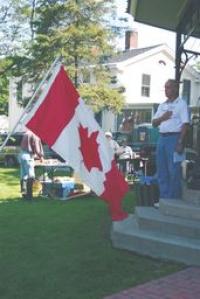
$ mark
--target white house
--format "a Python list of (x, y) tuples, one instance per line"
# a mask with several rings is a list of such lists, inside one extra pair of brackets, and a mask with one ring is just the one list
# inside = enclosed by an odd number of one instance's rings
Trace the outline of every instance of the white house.
[[(108, 65), (111, 71), (113, 80), (112, 81), (112, 88), (123, 87), (124, 91), (125, 105), (121, 114), (116, 115), (109, 111), (103, 111), (102, 114), (101, 123), (103, 130), (108, 131), (106, 130), (116, 131), (120, 129), (124, 123), (124, 120), (130, 120), (130, 126), (132, 123), (151, 122), (152, 115), (160, 102), (164, 101), (165, 97), (164, 90), (164, 85), (167, 79), (175, 77), (175, 54), (166, 44), (162, 44), (143, 48), (137, 48), (137, 32), (133, 32), (128, 32), (128, 39), (126, 36), (126, 50), (109, 60)], [(189, 64), (187, 64), (182, 74), (180, 90), (180, 95), (182, 95), (190, 106), (200, 106), (200, 74), (193, 69)], [(13, 78), (10, 82), (9, 120), (10, 129), (12, 129), (23, 110), (17, 104), (17, 79)], [(31, 93), (31, 87), (24, 84), (22, 88), (23, 97), (24, 96)], [(23, 128), (19, 126), (18, 130), (23, 130)]]
[[(164, 85), (167, 79), (172, 78), (173, 79), (175, 75), (175, 53), (165, 44), (162, 44), (149, 47), (129, 49), (119, 54), (109, 61), (108, 65), (116, 82), (113, 84), (113, 88), (120, 86), (124, 87), (125, 106), (122, 115), (111, 115), (111, 112), (104, 112), (102, 116), (102, 126), (104, 130), (108, 130), (115, 131), (119, 129), (123, 119), (134, 118), (134, 123), (150, 122), (153, 113), (160, 102), (164, 101), (165, 97), (164, 90)], [(182, 74), (180, 88), (180, 93), (190, 106), (199, 106), (200, 86), (200, 74), (193, 69), (189, 64), (187, 64)]]
[[(27, 97), (31, 97), (33, 93), (33, 87), (31, 84), (27, 83), (22, 84), (24, 83), (23, 82), (20, 78), (11, 77), (9, 81), (9, 104), (8, 108), (9, 126), (9, 131), (13, 131), (14, 127), (16, 132), (20, 132), (25, 130), (25, 128), (22, 121), (21, 122), (21, 117), (24, 111), (23, 105), (19, 105), (18, 100), (23, 98), (23, 99)], [(15, 125), (18, 124), (17, 126)]]
[(5, 115), (0, 115), (0, 133), (7, 132), (9, 127), (8, 117)]
[[(19, 105), (17, 101), (17, 86), (19, 79), (15, 78), (10, 78), (9, 85), (9, 104), (8, 108), (9, 126), (9, 131), (12, 131), (19, 120), (23, 112), (23, 110), (22, 106)], [(23, 130), (20, 125), (16, 128), (16, 131), (23, 131)]]

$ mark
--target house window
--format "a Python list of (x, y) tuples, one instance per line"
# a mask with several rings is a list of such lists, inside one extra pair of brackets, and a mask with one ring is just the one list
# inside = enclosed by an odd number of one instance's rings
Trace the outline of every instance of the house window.
[(158, 63), (162, 66), (166, 66), (166, 62), (163, 60), (159, 60), (159, 62)]
[(144, 97), (150, 97), (150, 79), (151, 79), (150, 75), (144, 74), (142, 74), (142, 82), (141, 91), (141, 95)]
[(115, 75), (114, 74), (111, 78), (111, 84), (116, 84), (118, 80), (117, 81), (117, 76)]

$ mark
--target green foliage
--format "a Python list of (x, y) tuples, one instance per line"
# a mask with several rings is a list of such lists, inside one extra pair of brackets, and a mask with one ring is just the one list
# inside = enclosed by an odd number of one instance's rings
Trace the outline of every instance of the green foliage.
[(95, 112), (102, 110), (102, 106), (105, 109), (110, 110), (114, 110), (119, 112), (123, 107), (123, 96), (119, 94), (117, 90), (114, 90), (110, 88), (106, 85), (100, 83), (100, 84), (95, 85), (83, 84), (80, 86), (79, 91), (82, 97), (91, 107)]
[(200, 70), (200, 61), (198, 61), (195, 66), (195, 67), (199, 72)]
[[(26, 44), (27, 53), (26, 58), (21, 62), (19, 58), (15, 58), (16, 71), (24, 76), (24, 81), (32, 80), (36, 82), (40, 81), (44, 73), (55, 59), (55, 57), (62, 56), (62, 61), (66, 68), (69, 75), (76, 87), (80, 87), (81, 96), (86, 99), (93, 109), (97, 111), (108, 108), (118, 111), (123, 107), (123, 97), (115, 90), (111, 90), (109, 86), (109, 70), (102, 66), (103, 58), (112, 55), (112, 47), (111, 43), (112, 37), (111, 31), (104, 26), (105, 21), (103, 18), (108, 11), (112, 9), (111, 1), (104, 1), (88, 0), (80, 1), (70, 0), (68, 1), (38, 1), (34, 9), (34, 18), (32, 24), (34, 35), (33, 41)], [(88, 82), (86, 86), (81, 86), (81, 82), (80, 77), (82, 77), (85, 70), (89, 71), (95, 79), (95, 85)], [(30, 15), (30, 11), (28, 14), (26, 9), (26, 14)]]
[[(113, 54), (112, 41), (113, 36), (109, 27), (104, 25), (108, 23), (104, 15), (112, 12), (113, 8), (112, 0), (86, 0), (82, 1), (78, 0), (38, 0), (8, 0), (2, 7), (0, 14), (0, 25), (3, 36), (8, 37), (2, 40), (0, 44), (2, 51), (0, 54), (3, 58), (0, 67), (0, 112), (7, 113), (8, 101), (8, 80), (9, 76), (22, 77), (23, 82), (27, 82), (34, 83), (36, 87), (56, 57), (62, 56), (62, 61), (66, 68), (69, 75), (75, 86), (79, 88), (81, 95), (96, 112), (105, 109), (111, 109), (119, 112), (123, 105), (123, 96), (116, 90), (110, 89), (110, 77), (109, 70), (104, 66), (105, 58)], [(93, 82), (86, 85), (81, 81), (87, 71), (93, 79)], [(21, 105), (27, 105), (28, 98), (19, 101)]]
[(8, 81), (7, 77), (3, 77), (2, 79), (0, 76), (0, 114), (4, 114), (7, 115), (8, 113)]
[(12, 55), (18, 55), (24, 53), (23, 42), (29, 38), (29, 19), (27, 19), (28, 15), (27, 15), (25, 7), (30, 5), (30, 0), (8, 0), (6, 1), (1, 1), (0, 20), (0, 30), (1, 34), (0, 45), (0, 57), (7, 57)]
[(0, 114), (4, 114), (7, 115), (8, 113), (8, 105), (9, 81), (9, 68), (11, 67), (12, 63), (10, 59), (8, 58), (4, 58), (0, 60)]
[(62, 55), (64, 64), (68, 66), (68, 70), (73, 79), (77, 68), (76, 62), (79, 64), (98, 63), (98, 58), (111, 49), (107, 42), (108, 34), (107, 30), (100, 23), (101, 18), (105, 5), (102, 1), (88, 0), (78, 3), (73, 0), (69, 1), (61, 1), (54, 3), (55, 2), (42, 1), (39, 7), (36, 8), (35, 19), (34, 23), (35, 37), (32, 44), (29, 45), (28, 53), (32, 60), (33, 68), (33, 74), (40, 74), (42, 69), (46, 68), (57, 56)]

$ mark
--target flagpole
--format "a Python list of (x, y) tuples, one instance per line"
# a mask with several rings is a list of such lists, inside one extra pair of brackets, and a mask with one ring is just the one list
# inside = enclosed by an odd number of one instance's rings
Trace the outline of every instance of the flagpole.
[(0, 147), (0, 152), (2, 151), (6, 144), (8, 140), (15, 131), (17, 127), (20, 123), (27, 111), (30, 106), (33, 102), (37, 94), (47, 78), (48, 78), (49, 75), (55, 67), (58, 62), (60, 61), (61, 57), (62, 56), (60, 56), (56, 58), (52, 64), (44, 77), (36, 89), (27, 105), (26, 106), (18, 121), (16, 123), (12, 130), (9, 132), (6, 138)]

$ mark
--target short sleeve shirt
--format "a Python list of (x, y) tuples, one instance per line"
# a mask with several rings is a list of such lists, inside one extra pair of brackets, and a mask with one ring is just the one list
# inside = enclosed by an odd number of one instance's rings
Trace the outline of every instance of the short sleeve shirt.
[(183, 124), (188, 123), (189, 123), (189, 118), (188, 107), (185, 101), (178, 97), (178, 98), (173, 101), (174, 102), (169, 102), (165, 101), (165, 102), (160, 104), (157, 111), (152, 119), (156, 119), (160, 117), (167, 111), (172, 111), (172, 115), (170, 119), (164, 121), (160, 124), (159, 129), (160, 133), (173, 132), (180, 132)]

